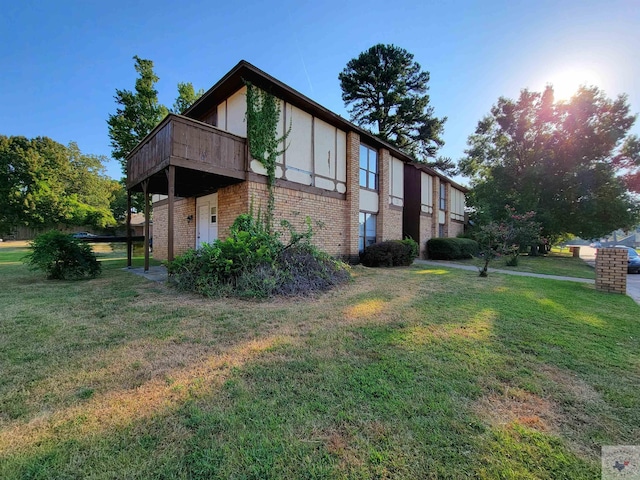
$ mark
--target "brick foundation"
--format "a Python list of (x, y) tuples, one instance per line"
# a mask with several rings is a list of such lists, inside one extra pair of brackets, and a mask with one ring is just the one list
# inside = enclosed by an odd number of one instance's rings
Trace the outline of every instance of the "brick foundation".
[(606, 292), (626, 294), (628, 257), (628, 253), (626, 249), (616, 248), (601, 248), (597, 250), (596, 263), (596, 290)]

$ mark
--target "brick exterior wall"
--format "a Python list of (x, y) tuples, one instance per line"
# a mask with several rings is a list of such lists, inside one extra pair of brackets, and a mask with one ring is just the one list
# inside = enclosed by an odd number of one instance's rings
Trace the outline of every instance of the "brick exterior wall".
[(448, 232), (450, 237), (456, 237), (461, 234), (464, 233), (464, 223), (462, 222), (450, 220), (449, 223), (448, 228)]
[(382, 236), (378, 237), (378, 241), (395, 240), (402, 239), (403, 215), (402, 209), (398, 207), (391, 207), (385, 212), (384, 221), (384, 226), (382, 232)]
[(433, 238), (433, 231), (434, 219), (434, 215), (430, 214), (422, 213), (420, 216), (420, 238), (419, 242), (420, 248), (420, 258), (426, 258), (426, 243), (429, 239)]
[[(282, 219), (288, 220), (298, 232), (306, 231), (305, 219), (308, 215), (311, 219), (314, 232), (313, 243), (321, 249), (332, 255), (352, 260), (358, 256), (357, 236), (358, 228), (358, 212), (356, 206), (355, 215), (350, 215), (349, 201), (331, 197), (275, 186), (275, 197), (274, 228), (285, 233), (279, 224)], [(253, 201), (254, 215), (260, 210), (265, 212), (268, 195), (266, 183), (247, 181), (218, 190), (218, 235), (222, 240), (228, 236), (230, 227), (237, 216), (248, 212)], [(178, 255), (195, 246), (196, 220), (196, 198), (180, 199), (175, 202), (175, 231), (174, 236), (175, 254)], [(165, 201), (154, 206), (154, 226), (156, 232), (153, 255), (155, 259), (167, 260), (167, 215), (168, 207)], [(355, 229), (355, 248), (351, 244), (353, 237), (349, 233)], [(350, 216), (355, 222), (355, 227), (350, 227), (348, 223)], [(189, 224), (186, 219), (188, 215), (193, 215), (193, 221)], [(283, 241), (288, 240), (285, 234)]]
[[(316, 246), (332, 255), (347, 258), (351, 255), (347, 223), (348, 202), (335, 198), (276, 186), (274, 191), (275, 199), (274, 224), (275, 229), (284, 233), (283, 241), (288, 241), (287, 232), (280, 227), (280, 220), (287, 220), (291, 223), (297, 232), (304, 232), (307, 228), (305, 222), (307, 215), (311, 220), (314, 233), (313, 242)], [(264, 212), (266, 208), (268, 197), (267, 185), (262, 183), (248, 181), (249, 203), (253, 199), (254, 212), (259, 208)], [(219, 201), (220, 215), (226, 206)], [(250, 208), (248, 202), (245, 212)]]
[(626, 294), (627, 286), (627, 276), (628, 254), (627, 249), (613, 248), (601, 248), (597, 250), (596, 261), (596, 290), (606, 292)]
[(347, 247), (345, 249), (348, 253), (348, 260), (352, 262), (358, 261), (359, 257), (359, 248), (358, 244), (359, 232), (359, 162), (360, 134), (353, 132), (347, 132), (346, 158), (347, 178), (346, 203), (344, 212), (345, 218), (345, 231)]
[[(196, 198), (183, 198), (181, 199), (176, 199), (174, 205), (174, 254), (179, 255), (191, 248), (195, 248), (196, 204)], [(168, 205), (166, 201), (154, 204), (153, 211), (153, 258), (159, 260), (166, 260), (168, 257), (167, 247), (168, 225)], [(191, 222), (186, 218), (192, 216)]]
[[(235, 220), (240, 214), (249, 212), (250, 206), (249, 182), (243, 182), (228, 187), (222, 188), (218, 190), (218, 237), (222, 239), (226, 238), (229, 234), (229, 230)], [(255, 212), (257, 215), (257, 209), (259, 206), (259, 201), (255, 199), (254, 204)]]
[(389, 168), (390, 154), (387, 149), (380, 149), (378, 152), (378, 208), (376, 228), (376, 241), (379, 242), (390, 239), (389, 234), (390, 225), (387, 223), (390, 217), (389, 208), (389, 185), (390, 179)]

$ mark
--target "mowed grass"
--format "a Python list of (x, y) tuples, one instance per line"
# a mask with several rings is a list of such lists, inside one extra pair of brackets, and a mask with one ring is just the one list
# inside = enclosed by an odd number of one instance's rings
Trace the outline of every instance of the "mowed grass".
[[(518, 265), (514, 267), (507, 266), (505, 257), (497, 258), (490, 263), (490, 268), (524, 272), (592, 279), (595, 278), (594, 268), (589, 266), (581, 258), (573, 258), (571, 253), (566, 249), (561, 251), (555, 247), (549, 254), (542, 256), (530, 256), (525, 254), (518, 257)], [(479, 259), (466, 259), (464, 260), (455, 260), (452, 262), (461, 264), (481, 266), (484, 263)]]
[(266, 302), (211, 300), (185, 295), (112, 267), (94, 281), (52, 282), (6, 259), (0, 250), (0, 479), (119, 478), (514, 478), (599, 478), (600, 445), (635, 444), (640, 436), (640, 321), (640, 308), (629, 297), (595, 292), (592, 285), (493, 274), (482, 280), (473, 272), (421, 266), (384, 270), (354, 268), (354, 282), (337, 291), (309, 299), (283, 299)]

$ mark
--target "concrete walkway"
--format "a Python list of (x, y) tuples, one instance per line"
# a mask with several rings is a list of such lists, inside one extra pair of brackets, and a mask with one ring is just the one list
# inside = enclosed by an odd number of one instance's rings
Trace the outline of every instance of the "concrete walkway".
[(163, 283), (167, 281), (168, 276), (166, 267), (162, 265), (160, 266), (150, 266), (147, 272), (144, 271), (144, 267), (126, 267), (122, 269), (129, 272), (143, 277), (150, 281), (161, 282)]
[[(534, 273), (508, 270), (489, 268), (488, 273), (498, 273), (511, 275), (532, 277), (556, 280), (595, 284), (595, 280), (582, 278), (563, 276), (551, 275)], [(458, 264), (446, 261), (424, 260), (415, 260), (413, 264), (420, 264), (445, 267), (450, 268), (454, 268), (472, 271), (479, 272), (478, 267), (471, 265), (466, 265)]]

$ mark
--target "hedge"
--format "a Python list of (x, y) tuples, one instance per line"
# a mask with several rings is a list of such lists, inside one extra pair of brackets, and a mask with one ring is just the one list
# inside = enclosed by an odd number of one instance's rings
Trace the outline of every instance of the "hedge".
[(473, 240), (465, 238), (432, 238), (426, 242), (427, 249), (426, 254), (428, 259), (443, 260), (447, 260), (473, 258), (478, 255), (479, 250), (478, 243)]
[(381, 267), (408, 266), (412, 264), (414, 260), (418, 255), (418, 244), (409, 238), (404, 240), (392, 240), (381, 242), (367, 246), (360, 256), (361, 263), (365, 266), (370, 267)]

